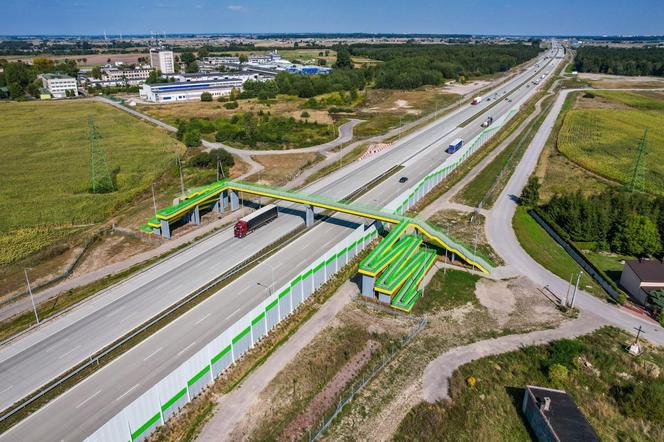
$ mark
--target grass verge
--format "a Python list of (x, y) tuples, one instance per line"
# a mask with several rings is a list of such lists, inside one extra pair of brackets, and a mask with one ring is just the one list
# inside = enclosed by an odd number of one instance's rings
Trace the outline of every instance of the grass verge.
[(415, 315), (420, 315), (437, 311), (443, 309), (449, 310), (470, 303), (477, 305), (479, 304), (475, 295), (475, 285), (479, 281), (480, 277), (476, 275), (462, 271), (450, 269), (441, 269), (436, 272), (431, 280), (423, 290), (423, 295), (419, 298), (414, 307), (412, 313)]
[[(530, 215), (524, 207), (519, 206), (512, 221), (512, 225), (519, 243), (527, 253), (541, 265), (564, 280), (568, 281), (583, 269), (567, 253)], [(587, 291), (600, 298), (606, 298), (606, 294), (596, 282), (584, 272), (580, 281), (580, 288)]]

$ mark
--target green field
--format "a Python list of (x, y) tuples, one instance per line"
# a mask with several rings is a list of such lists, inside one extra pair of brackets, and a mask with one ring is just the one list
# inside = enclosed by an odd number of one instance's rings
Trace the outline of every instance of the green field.
[(586, 100), (587, 107), (572, 109), (567, 113), (558, 137), (558, 149), (567, 157), (587, 170), (614, 181), (625, 183), (630, 180), (632, 166), (637, 154), (639, 145), (644, 129), (648, 128), (648, 148), (645, 163), (645, 188), (647, 192), (660, 194), (664, 193), (664, 162), (660, 160), (664, 154), (664, 95), (655, 93), (640, 93), (621, 91), (598, 91), (593, 94), (604, 99), (601, 107), (592, 108), (591, 100)]
[[(3, 136), (3, 146), (0, 150), (0, 162), (4, 167), (0, 182), (0, 265), (21, 259), (78, 229), (107, 220), (116, 208), (130, 201), (164, 171), (167, 163), (175, 161), (173, 151), (182, 145), (161, 131), (111, 106), (90, 101), (78, 101), (0, 103), (0, 132)], [(88, 136), (88, 115), (93, 116), (105, 153), (108, 167), (112, 174), (118, 190), (107, 194), (91, 194), (90, 151)]]
[[(561, 278), (568, 281), (572, 275), (576, 275), (582, 269), (559, 244), (554, 241), (550, 236), (528, 213), (523, 207), (518, 207), (512, 222), (515, 233), (520, 244), (527, 253), (541, 265)], [(605, 293), (597, 283), (584, 272), (580, 281), (580, 288), (600, 297), (606, 297)], [(565, 294), (557, 294), (560, 296)]]
[[(572, 340), (564, 340), (552, 345), (526, 347), (518, 351), (480, 359), (462, 366), (454, 372), (450, 384), (452, 403), (430, 403), (423, 402), (413, 408), (402, 421), (393, 440), (403, 441), (531, 441), (532, 439), (520, 410), (525, 386), (529, 384), (560, 389), (567, 391), (603, 441), (661, 441), (664, 437), (664, 424), (660, 419), (662, 409), (652, 410), (652, 404), (662, 400), (645, 394), (640, 401), (646, 409), (637, 411), (627, 410), (620, 398), (632, 388), (645, 388), (654, 383), (659, 384), (648, 391), (651, 395), (661, 390), (662, 380), (654, 375), (664, 363), (664, 352), (661, 348), (649, 346), (642, 356), (634, 358), (625, 351), (624, 346), (634, 338), (623, 331), (607, 327), (589, 335)], [(548, 376), (548, 366), (555, 362), (568, 368), (568, 378), (557, 383)], [(477, 380), (473, 388), (465, 380), (472, 376)]]
[(480, 280), (479, 276), (462, 271), (448, 269), (447, 271), (442, 270), (438, 270), (423, 291), (423, 295), (419, 298), (414, 307), (412, 313), (418, 315), (426, 313), (431, 313), (441, 309), (451, 309), (462, 306), (469, 302), (477, 305), (477, 299), (475, 296), (475, 289), (476, 283)]

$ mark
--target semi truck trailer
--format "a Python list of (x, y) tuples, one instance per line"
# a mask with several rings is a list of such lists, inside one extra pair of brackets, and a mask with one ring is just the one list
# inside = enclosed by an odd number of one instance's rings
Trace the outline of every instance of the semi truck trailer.
[(234, 236), (238, 238), (242, 238), (262, 226), (277, 218), (278, 216), (278, 209), (276, 205), (269, 204), (238, 220), (234, 227)]

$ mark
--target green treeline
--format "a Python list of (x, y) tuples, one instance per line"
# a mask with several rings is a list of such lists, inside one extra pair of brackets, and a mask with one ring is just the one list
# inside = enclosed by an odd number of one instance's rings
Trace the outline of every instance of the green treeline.
[(371, 45), (351, 45), (350, 49), (352, 56), (362, 56), (384, 62), (367, 68), (367, 78), (375, 80), (375, 87), (393, 89), (412, 89), (425, 85), (438, 85), (449, 79), (463, 79), (505, 71), (536, 56), (540, 50), (539, 44), (477, 45), (470, 44), (448, 45), (427, 45), (406, 44), (402, 45), (387, 45), (378, 47)]
[(355, 91), (364, 89), (366, 82), (364, 70), (354, 69), (337, 69), (325, 75), (302, 75), (283, 72), (278, 74), (273, 81), (248, 81), (244, 83), (240, 98), (253, 98), (266, 99), (275, 98), (277, 94), (295, 95), (305, 99), (330, 92), (349, 91)]
[(620, 48), (601, 46), (589, 46), (578, 48), (574, 63), (574, 69), (580, 72), (602, 73), (619, 75), (636, 76), (640, 75), (647, 76), (664, 76), (664, 48)]
[(579, 193), (560, 196), (555, 196), (541, 209), (569, 234), (572, 240), (583, 242), (595, 242), (597, 249), (617, 252), (634, 256), (656, 255), (662, 251), (662, 238), (664, 238), (664, 197), (655, 197), (639, 193), (631, 193), (608, 190), (600, 194), (587, 197)]

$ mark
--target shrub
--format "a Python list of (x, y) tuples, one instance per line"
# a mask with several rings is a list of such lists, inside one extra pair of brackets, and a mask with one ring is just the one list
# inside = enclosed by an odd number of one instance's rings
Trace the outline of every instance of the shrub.
[(184, 144), (188, 147), (195, 147), (201, 145), (201, 137), (200, 130), (196, 129), (189, 129), (184, 135), (183, 140)]
[(217, 98), (217, 101), (221, 103), (223, 103), (228, 101), (228, 98), (225, 96), (221, 96)]
[(306, 119), (310, 117), (310, 115), (307, 111), (303, 111), (300, 116), (302, 116), (300, 117)]
[(585, 349), (585, 345), (581, 341), (573, 339), (563, 339), (558, 341), (553, 342), (550, 347), (550, 353), (549, 357), (545, 362), (545, 367), (551, 368), (554, 365), (562, 365), (568, 368), (574, 368), (574, 362), (578, 355), (582, 353)]
[(550, 366), (548, 370), (548, 378), (555, 386), (560, 387), (564, 386), (568, 378), (569, 371), (567, 367), (563, 365), (557, 363)]
[(200, 100), (204, 102), (212, 102), (213, 100), (212, 94), (208, 92), (203, 92), (200, 97)]
[(621, 305), (624, 305), (627, 301), (627, 297), (625, 294), (625, 293), (620, 292), (617, 297), (616, 302)]
[(664, 313), (663, 313), (659, 315), (659, 322), (662, 327), (664, 327)]
[(227, 109), (235, 109), (239, 107), (239, 105), (237, 101), (232, 101), (225, 103), (224, 106)]
[(664, 421), (664, 380), (659, 379), (655, 380), (649, 380), (646, 382), (633, 383), (619, 390), (617, 400), (626, 416), (645, 419), (653, 422), (660, 422)]

